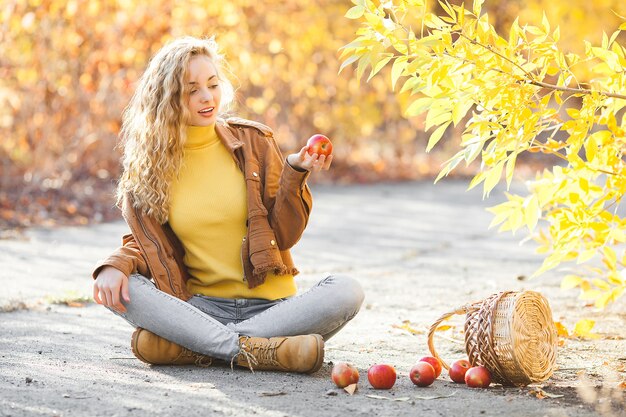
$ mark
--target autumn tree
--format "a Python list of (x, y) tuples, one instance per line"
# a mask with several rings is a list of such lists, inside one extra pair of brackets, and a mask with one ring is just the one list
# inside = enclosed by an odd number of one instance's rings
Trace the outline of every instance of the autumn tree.
[(566, 52), (558, 45), (562, 29), (551, 25), (545, 14), (539, 25), (512, 23), (506, 36), (500, 36), (482, 9), (483, 0), (475, 0), (471, 9), (440, 1), (441, 15), (432, 13), (424, 0), (399, 0), (389, 1), (353, 0), (354, 5), (345, 16), (363, 22), (354, 40), (342, 48), (343, 68), (355, 63), (357, 77), (374, 77), (385, 68), (390, 68), (391, 86), (400, 94), (408, 94), (412, 99), (405, 111), (406, 118), (425, 114), (425, 128), (432, 130), (425, 149), (430, 150), (439, 143), (447, 129), (458, 125), (462, 130), (460, 148), (445, 164), (437, 178), (441, 179), (461, 165), (480, 160), (479, 170), (470, 183), (469, 188), (482, 184), (484, 197), (503, 179), (510, 187), (518, 158), (523, 153), (542, 153), (554, 158), (554, 165), (527, 182), (528, 193), (524, 195), (506, 193), (507, 201), (489, 209), (495, 216), (491, 225), (500, 225), (499, 231), (526, 229), (538, 240), (545, 258), (536, 275), (571, 261), (578, 265), (576, 273), (563, 277), (562, 288), (580, 287), (582, 297), (602, 308), (622, 295), (626, 287), (626, 220), (620, 215), (619, 208), (626, 189), (626, 165), (623, 158), (626, 147), (626, 49), (617, 40), (626, 23), (610, 34), (603, 34), (600, 45), (584, 41), (583, 53)]
[[(262, 3), (236, 0), (226, 2), (169, 0), (139, 1), (93, 0), (43, 1), (11, 0), (0, 7), (0, 181), (0, 228), (66, 221), (81, 223), (110, 219), (116, 212), (113, 206), (112, 189), (119, 172), (119, 154), (116, 147), (121, 115), (149, 58), (166, 42), (178, 36), (215, 36), (231, 68), (230, 77), (238, 89), (236, 114), (263, 122), (271, 126), (285, 151), (291, 150), (316, 131), (326, 133), (340, 146), (332, 175), (345, 176), (347, 180), (371, 180), (377, 175), (395, 175), (382, 164), (360, 174), (350, 171), (353, 166), (395, 158), (420, 135), (401, 116), (399, 106), (382, 79), (364, 86), (347, 74), (338, 77), (337, 50), (351, 38), (355, 27), (336, 23), (342, 19), (346, 5), (345, 0), (270, 0)], [(382, 131), (391, 133), (398, 140), (392, 147), (384, 143)]]

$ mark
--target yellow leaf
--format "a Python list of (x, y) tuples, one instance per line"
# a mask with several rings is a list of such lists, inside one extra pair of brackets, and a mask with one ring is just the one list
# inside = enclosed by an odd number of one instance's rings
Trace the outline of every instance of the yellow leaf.
[(611, 287), (610, 286), (605, 280), (597, 278), (596, 278), (592, 280), (592, 283), (598, 288), (605, 291), (610, 290)]
[(524, 211), (525, 217), (525, 222), (530, 232), (532, 232), (536, 226), (541, 213), (536, 195), (532, 195), (528, 201)]
[(611, 291), (607, 291), (598, 298), (596, 300), (594, 304), (595, 307), (599, 309), (604, 309), (609, 302), (612, 301), (612, 295)]
[(577, 262), (579, 264), (583, 263), (591, 259), (596, 254), (597, 250), (595, 249), (588, 249), (584, 251), (579, 255)]
[(579, 299), (584, 300), (595, 300), (602, 295), (602, 292), (598, 290), (594, 289), (586, 289), (588, 290), (583, 290), (581, 294), (579, 295)]
[(487, 174), (483, 171), (473, 177), (473, 179), (471, 180), (467, 190), (470, 190), (479, 184), (485, 179), (485, 174)]
[(416, 100), (411, 103), (405, 112), (408, 117), (413, 117), (418, 115), (429, 109), (432, 105), (435, 100), (429, 97), (424, 97)]
[(578, 276), (574, 275), (567, 275), (562, 279), (560, 289), (565, 290), (577, 287), (582, 282), (582, 278)]
[(357, 19), (364, 15), (365, 8), (361, 5), (356, 5), (350, 9), (346, 12), (345, 17), (349, 19)]
[(351, 55), (342, 63), (339, 69), (339, 73), (341, 73), (343, 69), (356, 61), (361, 57), (358, 55)]
[(388, 56), (383, 58), (374, 65), (373, 66), (367, 81), (370, 81), (372, 77), (380, 71), (392, 58), (392, 56)]
[(474, 103), (470, 100), (461, 100), (456, 102), (452, 110), (452, 119), (455, 126), (458, 124), (471, 108)]
[(626, 32), (626, 22), (624, 23), (623, 23), (619, 26), (619, 30), (625, 30)]
[(483, 196), (488, 195), (493, 188), (497, 185), (501, 178), (502, 172), (504, 165), (504, 161), (500, 161), (498, 164), (493, 167), (490, 171), (486, 172), (486, 176), (484, 184), (484, 189)]
[(565, 326), (560, 322), (556, 322), (554, 323), (557, 331), (557, 335), (560, 336), (565, 337), (569, 337), (569, 332)]
[(610, 284), (617, 285), (623, 285), (626, 283), (625, 282), (620, 275), (615, 272), (613, 272), (608, 275), (608, 281)]
[(396, 59), (393, 64), (391, 73), (392, 81), (392, 89), (395, 89), (398, 80), (402, 75), (404, 71), (408, 64), (408, 57), (403, 56)]
[(450, 125), (451, 121), (445, 123), (437, 128), (430, 136), (426, 150), (426, 152), (429, 152), (441, 138), (443, 135), (447, 127)]
[(438, 326), (435, 331), (445, 331), (453, 328), (456, 326), (448, 325), (440, 325), (442, 326)]
[(416, 335), (417, 334), (423, 334), (424, 332), (425, 331), (415, 329), (411, 326), (409, 321), (404, 321), (402, 325), (399, 325), (393, 324), (392, 327), (395, 328), (407, 331), (412, 334)]
[(622, 286), (612, 290), (612, 296), (613, 300), (616, 300), (623, 295), (623, 294), (626, 290), (626, 286)]
[(543, 13), (542, 24), (545, 34), (550, 32), (550, 25), (546, 15), (545, 12)]
[(574, 334), (579, 337), (583, 338), (587, 338), (594, 339), (599, 338), (599, 335), (595, 334), (596, 333), (591, 333), (591, 331), (595, 325), (595, 321), (586, 319), (578, 321), (575, 325), (574, 330)]
[(606, 245), (603, 249), (604, 258), (606, 261), (607, 265), (610, 269), (614, 269), (616, 268), (617, 256), (615, 252), (611, 247), (607, 246)]
[(585, 149), (586, 157), (587, 161), (593, 161), (595, 158), (597, 152), (598, 146), (598, 145), (595, 139), (594, 135), (590, 135), (587, 140), (585, 144)]

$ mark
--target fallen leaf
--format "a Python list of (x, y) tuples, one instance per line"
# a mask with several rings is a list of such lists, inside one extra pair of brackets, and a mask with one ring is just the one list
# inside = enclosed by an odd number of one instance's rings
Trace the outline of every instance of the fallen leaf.
[(569, 337), (570, 335), (568, 330), (567, 329), (561, 322), (557, 321), (558, 322), (554, 322), (557, 331), (557, 335), (560, 336), (565, 337)]
[(422, 334), (426, 333), (422, 330), (418, 330), (410, 326), (410, 321), (406, 320), (404, 320), (402, 325), (399, 325), (393, 324), (392, 327), (395, 328), (408, 331), (410, 333), (415, 335), (418, 334)]
[(351, 384), (343, 388), (343, 389), (351, 395), (355, 394), (354, 393), (357, 389), (357, 384), (355, 383), (353, 384)]
[(447, 395), (428, 396), (415, 396), (414, 398), (422, 400), (431, 400), (435, 399), (448, 398), (455, 395), (456, 393), (456, 391), (452, 393)]
[(455, 327), (456, 326), (450, 325), (441, 325), (436, 328), (436, 331), (443, 331), (451, 329)]
[(66, 304), (67, 306), (77, 308), (81, 308), (85, 306), (85, 304), (83, 303), (71, 301), (66, 302)]
[(564, 396), (565, 395), (553, 394), (549, 393), (540, 388), (535, 388), (537, 389), (532, 389), (528, 392), (532, 395), (535, 395), (537, 399), (552, 398), (560, 398)]
[(276, 396), (287, 395), (287, 393), (282, 391), (276, 391), (274, 392), (260, 392), (258, 395), (262, 397), (269, 397)]
[(575, 326), (574, 330), (574, 334), (579, 337), (584, 338), (592, 339), (596, 339), (600, 337), (598, 334), (590, 332), (595, 325), (595, 321), (586, 319), (578, 321)]
[(391, 398), (387, 397), (378, 395), (370, 394), (366, 394), (366, 397), (383, 400), (393, 401), (404, 402), (408, 401), (412, 398), (408, 397)]
[(623, 381), (617, 385), (618, 390), (619, 389), (626, 390), (626, 380), (624, 381)]

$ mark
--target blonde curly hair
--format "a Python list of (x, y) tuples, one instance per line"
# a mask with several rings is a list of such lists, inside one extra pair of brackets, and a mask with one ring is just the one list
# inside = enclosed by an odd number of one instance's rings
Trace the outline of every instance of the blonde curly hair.
[(139, 208), (146, 214), (155, 218), (162, 224), (168, 221), (170, 183), (175, 179), (182, 161), (187, 126), (190, 115), (185, 104), (188, 98), (185, 83), (190, 59), (197, 55), (207, 55), (215, 66), (222, 94), (221, 105), (217, 112), (220, 116), (229, 110), (234, 98), (234, 87), (224, 75), (228, 68), (214, 38), (202, 39), (191, 37), (183, 37), (174, 40), (162, 47), (150, 61), (129, 104), (124, 111), (120, 135), (123, 152), (123, 171), (117, 187), (117, 203), (121, 208), (126, 194), (131, 194), (134, 207)]

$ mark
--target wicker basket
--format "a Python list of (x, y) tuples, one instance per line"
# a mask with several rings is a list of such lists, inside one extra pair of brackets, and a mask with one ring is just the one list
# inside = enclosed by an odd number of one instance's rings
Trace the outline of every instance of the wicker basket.
[(483, 365), (489, 369), (495, 382), (505, 385), (525, 386), (531, 383), (544, 381), (552, 375), (555, 367), (557, 343), (557, 335), (548, 301), (540, 294), (533, 291), (518, 292), (508, 291), (495, 294), (481, 301), (466, 305), (443, 315), (429, 328), (428, 345), (432, 355), (439, 359), (445, 368), (449, 370), (449, 365), (438, 356), (433, 343), (434, 334), (440, 323), (454, 315), (466, 314), (465, 323), (465, 348), (472, 366)]

